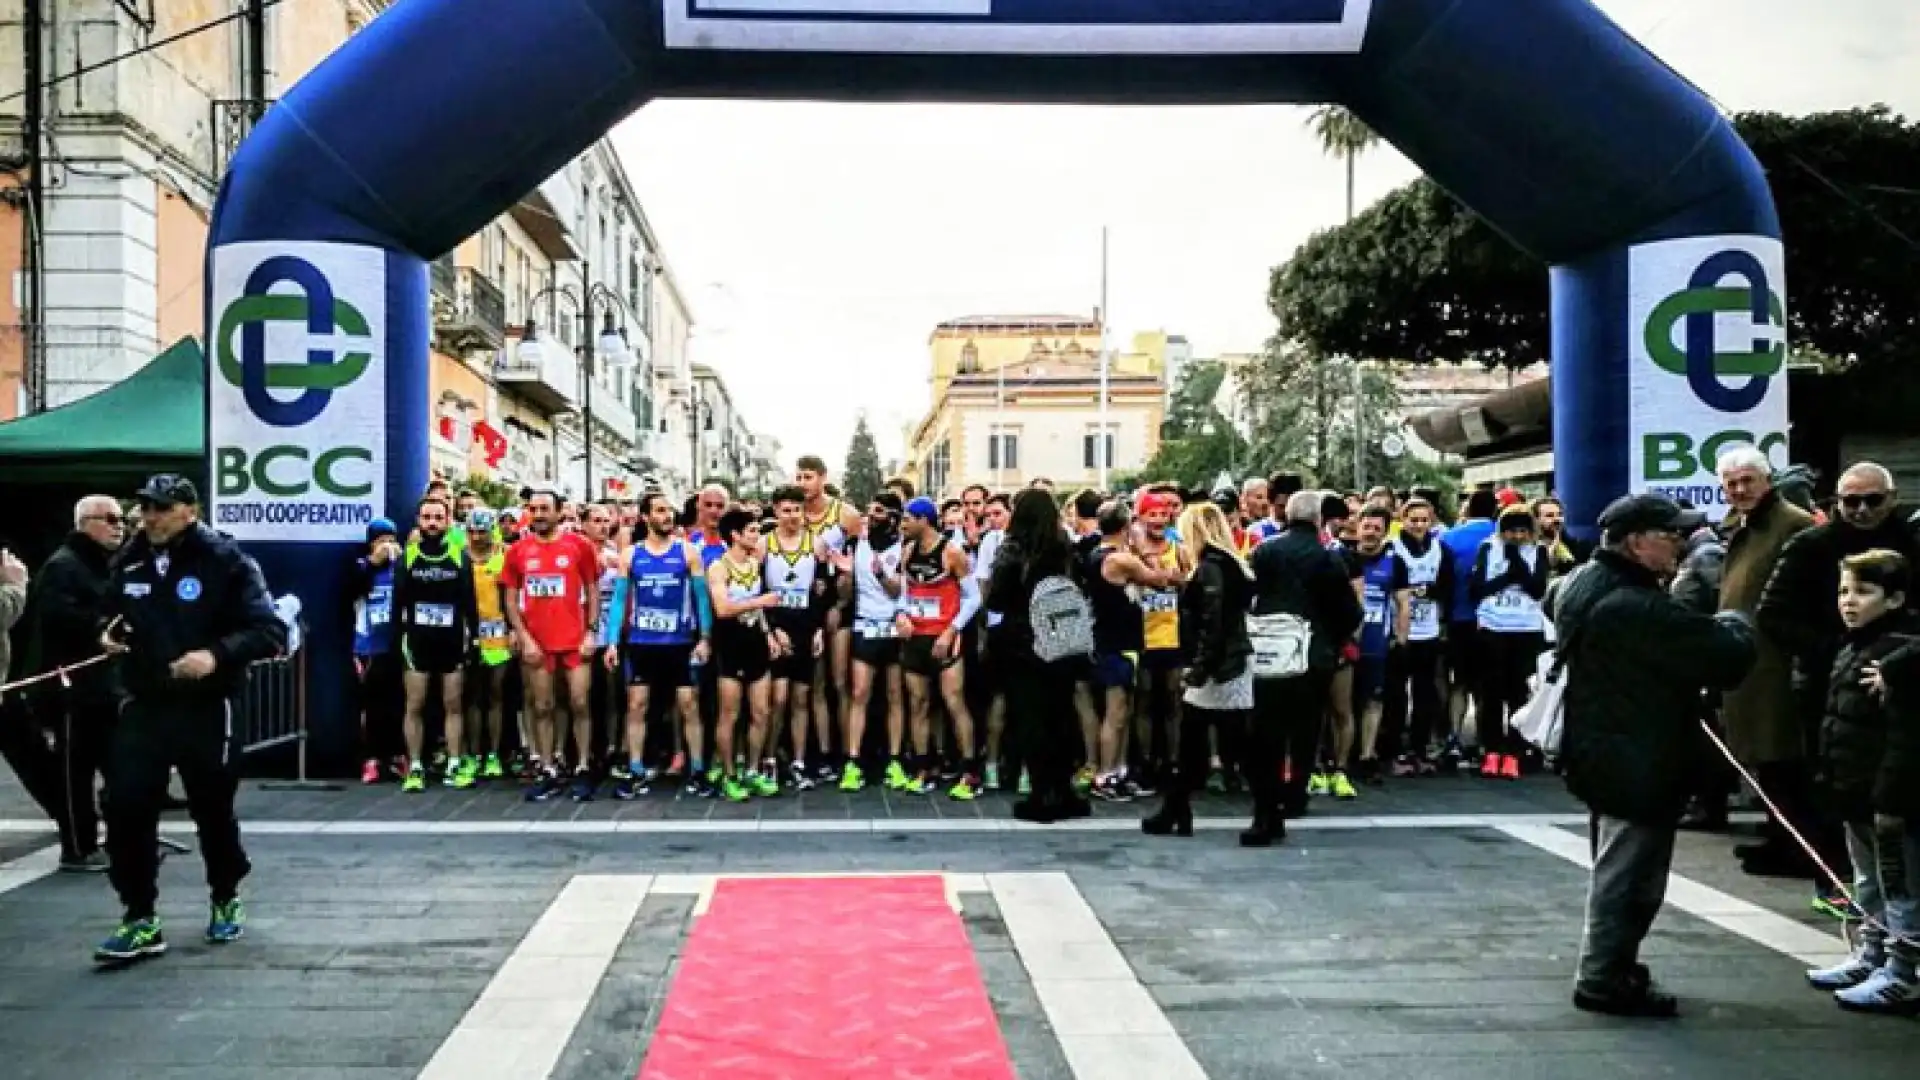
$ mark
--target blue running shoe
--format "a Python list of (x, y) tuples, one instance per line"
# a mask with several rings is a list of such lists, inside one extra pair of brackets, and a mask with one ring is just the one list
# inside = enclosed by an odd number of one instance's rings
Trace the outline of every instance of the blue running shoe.
[(575, 803), (582, 803), (592, 801), (599, 785), (588, 771), (582, 770), (575, 773), (572, 780), (570, 796)]
[(96, 962), (104, 964), (126, 963), (164, 954), (168, 948), (157, 916), (142, 919), (130, 919), (123, 922), (94, 952)]
[(550, 800), (561, 790), (561, 783), (557, 776), (543, 771), (536, 776), (526, 790), (524, 799), (529, 802), (542, 802)]
[(208, 943), (221, 944), (236, 941), (244, 935), (245, 912), (242, 902), (236, 897), (225, 902), (212, 905), (205, 936)]
[(615, 798), (622, 801), (628, 801), (650, 793), (650, 784), (645, 770), (637, 770), (621, 775), (614, 785), (613, 793)]

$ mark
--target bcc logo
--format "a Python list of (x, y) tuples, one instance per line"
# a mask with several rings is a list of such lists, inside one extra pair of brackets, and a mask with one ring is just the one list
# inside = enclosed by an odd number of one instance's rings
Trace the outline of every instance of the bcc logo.
[[(1751, 411), (1765, 400), (1772, 380), (1783, 375), (1786, 357), (1784, 304), (1760, 259), (1746, 250), (1725, 250), (1706, 259), (1691, 274), (1687, 288), (1662, 300), (1649, 315), (1643, 333), (1647, 354), (1660, 370), (1686, 379), (1689, 389), (1700, 402), (1719, 413), (1739, 414)], [(1770, 450), (1785, 437), (1775, 432), (1757, 440), (1753, 431), (1727, 430), (1711, 434), (1696, 444), (1694, 436), (1685, 432), (1649, 432), (1642, 435), (1645, 466), (1648, 480), (1679, 480), (1714, 471), (1719, 454), (1729, 445), (1759, 442), (1761, 450)], [(1745, 349), (1722, 350), (1716, 335), (1716, 316), (1745, 312), (1754, 331)], [(1737, 278), (1742, 284), (1722, 286), (1722, 280)]]
[[(265, 332), (270, 322), (303, 324), (308, 335), (323, 337), (345, 336), (368, 341), (369, 327), (361, 311), (334, 296), (331, 284), (317, 266), (293, 256), (277, 256), (264, 260), (248, 277), (242, 295), (223, 310), (215, 333), (216, 362), (222, 378), (239, 389), (250, 411), (262, 422), (275, 428), (294, 428), (309, 424), (325, 410), (333, 394), (365, 375), (372, 361), (371, 352), (359, 348), (337, 356), (331, 347), (309, 347), (304, 361), (283, 361), (268, 358)], [(315, 487), (338, 498), (369, 495), (371, 483), (351, 483), (335, 472), (344, 460), (372, 464), (370, 449), (341, 445), (312, 456), (310, 468), (286, 467), (277, 478), (270, 470), (283, 461), (309, 462), (309, 449), (293, 443), (262, 448), (250, 458), (244, 448), (224, 446), (217, 450), (216, 489), (220, 496), (242, 496), (253, 490), (274, 497), (299, 497)], [(299, 286), (300, 293), (272, 294), (272, 287), (285, 281)], [(298, 392), (288, 401), (272, 392)]]

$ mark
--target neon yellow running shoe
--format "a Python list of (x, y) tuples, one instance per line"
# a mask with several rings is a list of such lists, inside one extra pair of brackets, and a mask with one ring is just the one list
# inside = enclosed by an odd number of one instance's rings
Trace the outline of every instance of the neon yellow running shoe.
[(1331, 793), (1331, 783), (1328, 775), (1318, 772), (1310, 774), (1307, 785), (1307, 794), (1311, 796), (1323, 796)]
[(747, 801), (750, 796), (749, 790), (736, 775), (721, 776), (716, 785), (717, 789), (721, 797), (729, 801), (738, 803)]
[(1352, 784), (1344, 771), (1335, 771), (1328, 779), (1328, 784), (1331, 794), (1338, 799), (1352, 799), (1357, 798), (1358, 792)]
[(970, 775), (962, 774), (948, 792), (948, 798), (957, 801), (972, 801), (978, 796), (974, 778)]
[(504, 766), (497, 753), (489, 753), (485, 758), (484, 764), (481, 775), (487, 780), (504, 778), (505, 774)]
[(776, 780), (764, 773), (756, 771), (747, 774), (746, 785), (752, 795), (764, 798), (774, 797), (780, 795), (780, 787)]
[(476, 759), (470, 757), (450, 758), (443, 779), (444, 786), (458, 790), (470, 789), (476, 784), (478, 771)]
[(1097, 770), (1091, 765), (1085, 765), (1075, 774), (1073, 785), (1077, 793), (1084, 798), (1092, 788), (1097, 778)]
[(402, 791), (408, 793), (419, 793), (425, 791), (425, 780), (424, 771), (421, 766), (416, 764), (411, 767), (401, 786)]
[(839, 785), (839, 791), (846, 793), (856, 793), (864, 789), (866, 782), (864, 775), (860, 767), (856, 762), (849, 760), (846, 764)]
[(913, 782), (898, 759), (889, 760), (885, 773), (884, 783), (887, 788), (894, 791), (904, 791), (909, 789)]

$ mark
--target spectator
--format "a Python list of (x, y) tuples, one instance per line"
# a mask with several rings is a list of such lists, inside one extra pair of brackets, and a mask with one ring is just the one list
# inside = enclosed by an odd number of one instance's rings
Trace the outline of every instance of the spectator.
[(1693, 732), (1702, 688), (1737, 686), (1754, 663), (1754, 642), (1747, 616), (1734, 610), (1710, 617), (1687, 609), (1667, 596), (1662, 583), (1672, 575), (1685, 538), (1704, 519), (1655, 494), (1622, 497), (1602, 513), (1603, 545), (1589, 565), (1567, 579), (1553, 600), (1560, 653), (1567, 666), (1562, 756), (1570, 791), (1589, 807), (1593, 864), (1574, 1005), (1587, 1011), (1634, 1017), (1677, 1016), (1677, 1001), (1657, 988), (1637, 955), (1663, 903), (1679, 820), (1692, 789), (1698, 741)]
[[(75, 506), (73, 531), (45, 563), (34, 591), (35, 626), (40, 654), (38, 669), (44, 672), (78, 664), (99, 654), (98, 617), (109, 579), (111, 559), (124, 541), (124, 519), (117, 499), (92, 494)], [(118, 708), (110, 669), (98, 664), (74, 671), (63, 680), (46, 682), (40, 714), (52, 723), (64, 774), (60, 869), (68, 871), (105, 871), (107, 858), (98, 849), (98, 815), (95, 789)]]
[[(1807, 747), (1792, 697), (1790, 654), (1763, 626), (1757, 640), (1758, 658), (1746, 680), (1726, 695), (1723, 716), (1732, 751), (1755, 771), (1756, 779), (1774, 798), (1782, 813), (1797, 821), (1813, 818), (1813, 799)], [(1722, 527), (1727, 546), (1719, 608), (1754, 616), (1783, 549), (1791, 538), (1814, 524), (1811, 514), (1783, 498), (1773, 484), (1771, 466), (1763, 452), (1750, 444), (1730, 448), (1718, 458), (1717, 470), (1731, 511)], [(1806, 860), (1776, 822), (1770, 822), (1766, 842), (1735, 849), (1747, 873), (1809, 877)]]

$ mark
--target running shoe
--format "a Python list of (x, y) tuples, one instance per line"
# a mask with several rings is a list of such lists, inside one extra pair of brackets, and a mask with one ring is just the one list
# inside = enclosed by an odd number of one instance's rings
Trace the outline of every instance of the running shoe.
[(675, 752), (666, 770), (665, 776), (669, 778), (678, 778), (686, 774), (687, 760), (684, 752)]
[(777, 797), (780, 793), (780, 787), (778, 783), (772, 776), (760, 771), (755, 771), (747, 774), (745, 783), (752, 795), (764, 798)]
[(750, 797), (750, 791), (737, 775), (727, 775), (722, 777), (718, 783), (717, 788), (720, 797), (732, 802), (746, 802)]
[(863, 772), (857, 762), (849, 760), (846, 764), (838, 785), (840, 791), (846, 793), (856, 793), (864, 789), (866, 782)]
[(999, 764), (995, 761), (988, 761), (984, 769), (984, 786), (986, 790), (997, 791), (1001, 788)]
[(1132, 796), (1128, 789), (1124, 778), (1116, 774), (1107, 774), (1096, 778), (1090, 790), (1091, 797), (1106, 801), (1119, 802), (1131, 801)]
[(382, 778), (382, 770), (379, 762), (374, 759), (367, 759), (363, 764), (361, 776), (361, 782), (366, 785), (378, 784)]
[(1914, 978), (1910, 969), (1903, 978), (1890, 964), (1879, 969), (1857, 986), (1835, 991), (1834, 998), (1841, 1008), (1850, 1011), (1900, 1016), (1920, 1016), (1920, 981)]
[(710, 798), (715, 796), (716, 790), (714, 783), (705, 774), (696, 772), (688, 778), (682, 790), (682, 795), (689, 798)]
[(111, 935), (97, 946), (93, 956), (96, 962), (108, 964), (128, 962), (163, 955), (167, 948), (160, 921), (156, 916), (123, 921)]
[(973, 776), (963, 773), (949, 789), (947, 793), (949, 798), (956, 801), (973, 801), (978, 795)]
[(1090, 792), (1097, 779), (1097, 770), (1091, 765), (1084, 765), (1076, 772), (1073, 782), (1074, 789), (1081, 795), (1085, 796)]
[(410, 767), (401, 786), (402, 791), (408, 793), (419, 793), (425, 791), (425, 776), (422, 767), (416, 764)]
[(898, 758), (889, 761), (884, 774), (884, 786), (890, 790), (903, 792), (908, 790), (914, 785)]
[(543, 770), (536, 774), (525, 793), (525, 800), (529, 802), (542, 802), (550, 800), (562, 790), (563, 784), (559, 777), (553, 772)]
[(1329, 778), (1325, 773), (1315, 772), (1309, 775), (1307, 786), (1307, 795), (1312, 796), (1324, 796), (1331, 793), (1331, 783)]
[(478, 780), (478, 760), (470, 757), (462, 757), (449, 760), (448, 770), (443, 780), (444, 786), (458, 790), (464, 790), (472, 788)]
[(1209, 793), (1217, 795), (1225, 795), (1227, 788), (1226, 776), (1222, 767), (1216, 764), (1210, 770), (1205, 783), (1205, 788)]
[(650, 787), (644, 767), (631, 766), (626, 774), (619, 777), (613, 786), (613, 794), (616, 799), (622, 801), (629, 801), (635, 798), (649, 793)]
[(1811, 901), (1811, 908), (1817, 913), (1845, 921), (1861, 921), (1864, 916), (1858, 907), (1840, 890), (1830, 885), (1817, 886)]
[(236, 897), (223, 902), (211, 904), (209, 920), (204, 936), (209, 943), (222, 944), (236, 941), (244, 935), (245, 909), (240, 899)]
[(1502, 758), (1500, 772), (1501, 778), (1509, 780), (1519, 780), (1522, 775), (1521, 759), (1512, 755), (1507, 755)]
[(796, 760), (789, 764), (788, 772), (790, 785), (797, 791), (806, 791), (815, 789), (816, 783), (813, 775), (802, 760)]
[(1504, 755), (1489, 752), (1483, 757), (1480, 768), (1480, 773), (1483, 778), (1496, 778), (1500, 776), (1503, 769)]
[(1420, 774), (1419, 764), (1410, 755), (1401, 755), (1395, 759), (1391, 768), (1391, 775), (1395, 778), (1407, 778), (1414, 777)]
[(1806, 971), (1807, 982), (1815, 989), (1831, 991), (1843, 990), (1861, 985), (1877, 972), (1885, 961), (1882, 954), (1861, 949), (1841, 963), (1827, 968)]
[(490, 753), (486, 755), (482, 769), (482, 776), (489, 780), (505, 778), (505, 769), (503, 763), (497, 753)]
[(1017, 783), (1016, 792), (1019, 796), (1026, 797), (1032, 794), (1031, 778), (1027, 769), (1022, 768)]
[(1349, 800), (1357, 798), (1358, 792), (1344, 771), (1336, 770), (1327, 778), (1329, 792), (1335, 799)]
[(570, 790), (570, 798), (577, 803), (589, 802), (594, 799), (598, 786), (594, 778), (589, 771), (582, 769), (576, 771), (572, 779)]

